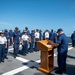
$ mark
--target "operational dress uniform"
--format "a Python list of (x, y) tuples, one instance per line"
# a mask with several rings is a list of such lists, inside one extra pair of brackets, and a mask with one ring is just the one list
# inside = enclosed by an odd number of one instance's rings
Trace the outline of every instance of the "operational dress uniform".
[(39, 32), (40, 36), (40, 40), (44, 39), (43, 38), (42, 35), (42, 31), (40, 30)]
[(12, 41), (13, 31), (11, 30), (9, 30), (10, 41), (10, 45), (12, 45)]
[(55, 30), (54, 32), (54, 43), (58, 42), (57, 41), (57, 34)]
[(14, 50), (14, 58), (17, 58), (15, 57), (19, 55), (17, 55), (19, 51), (20, 38), (20, 34), (18, 30), (18, 27), (16, 27), (14, 32), (13, 35), (13, 42), (14, 46), (13, 44)]
[[(7, 40), (6, 37), (5, 37), (3, 32), (1, 30), (0, 33), (0, 63), (3, 62), (4, 62), (5, 54), (5, 45), (6, 43), (7, 44)], [(6, 45), (6, 46), (7, 46), (7, 45)]]
[(7, 48), (5, 48), (5, 58), (8, 59), (7, 55), (8, 53), (8, 49), (10, 42), (10, 38), (9, 33), (7, 29), (5, 29), (5, 33), (4, 36), (6, 37), (7, 41)]
[(45, 32), (43, 32), (43, 40), (45, 40)]
[(30, 30), (29, 32), (28, 27), (25, 27), (25, 32), (26, 30), (27, 35), (30, 35)]
[(31, 42), (30, 47), (30, 48), (31, 53), (34, 49), (34, 38), (35, 38), (34, 34), (34, 30), (32, 30), (30, 36), (31, 41), (30, 39)]
[(58, 29), (57, 34), (58, 32), (57, 44), (58, 42), (57, 52), (58, 50), (58, 57), (57, 55), (58, 60), (57, 58), (58, 64), (58, 71), (57, 69), (56, 73), (61, 74), (65, 71), (66, 71), (66, 60), (68, 49), (68, 39), (66, 35), (64, 34), (62, 29), (60, 29), (62, 28)]
[(55, 38), (55, 36), (53, 30), (51, 30), (50, 35), (51, 36), (49, 36), (51, 41), (54, 42)]
[(74, 32), (71, 36), (72, 42), (72, 47), (75, 47), (75, 30)]
[(22, 40), (22, 46), (23, 44), (22, 53), (24, 55), (26, 55), (28, 51), (27, 48), (28, 50), (28, 45), (29, 37), (26, 33), (26, 31), (24, 31), (24, 33), (21, 38)]

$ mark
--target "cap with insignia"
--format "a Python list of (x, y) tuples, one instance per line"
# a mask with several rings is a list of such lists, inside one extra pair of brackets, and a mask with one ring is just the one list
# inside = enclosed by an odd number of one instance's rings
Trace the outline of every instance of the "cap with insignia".
[(57, 30), (57, 33), (64, 30), (61, 29), (61, 28)]

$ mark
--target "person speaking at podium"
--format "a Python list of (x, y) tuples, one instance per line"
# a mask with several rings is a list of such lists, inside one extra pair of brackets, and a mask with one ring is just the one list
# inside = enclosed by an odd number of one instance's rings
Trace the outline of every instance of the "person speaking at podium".
[(67, 36), (66, 36), (61, 28), (57, 30), (58, 35), (57, 38), (57, 45), (56, 43), (58, 55), (57, 58), (58, 68), (59, 69), (54, 72), (58, 74), (63, 74), (61, 73), (66, 72), (66, 61), (68, 49), (68, 40)]

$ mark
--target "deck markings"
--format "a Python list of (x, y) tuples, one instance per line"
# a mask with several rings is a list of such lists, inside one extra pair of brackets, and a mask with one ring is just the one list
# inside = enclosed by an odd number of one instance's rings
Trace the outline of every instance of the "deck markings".
[[(33, 66), (32, 63), (29, 67), (27, 66), (23, 66), (16, 69), (10, 71), (3, 74), (1, 75), (13, 75), (23, 71)], [(26, 63), (30, 60), (25, 59), (21, 57), (16, 57), (16, 59), (22, 62)], [(35, 62), (40, 63), (40, 60), (36, 60)], [(70, 48), (67, 49), (69, 50), (74, 49), (72, 48), (74, 47), (70, 47)], [(55, 53), (54, 56), (55, 58), (57, 55), (57, 53)], [(35, 65), (34, 64), (34, 66), (35, 66)]]

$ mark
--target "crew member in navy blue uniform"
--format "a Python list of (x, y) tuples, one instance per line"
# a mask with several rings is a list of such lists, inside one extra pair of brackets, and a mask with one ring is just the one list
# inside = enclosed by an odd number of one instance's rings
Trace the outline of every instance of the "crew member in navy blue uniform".
[(4, 32), (0, 31), (0, 63), (3, 62), (4, 62), (5, 54), (5, 48), (7, 48), (7, 40), (5, 36), (4, 37)]
[(27, 35), (27, 31), (24, 31), (24, 33), (21, 38), (22, 40), (22, 46), (23, 46), (22, 50), (22, 54), (25, 55), (28, 53), (28, 48), (29, 36)]
[(32, 30), (30, 36), (31, 42), (30, 47), (30, 51), (33, 52), (34, 48), (34, 41), (35, 41), (34, 37), (35, 39), (34, 30)]
[(45, 30), (43, 33), (43, 40), (45, 40)]
[(14, 50), (14, 57), (15, 59), (17, 55), (18, 57), (19, 47), (20, 41), (20, 37), (19, 28), (17, 27), (15, 27), (15, 30), (13, 34), (12, 40), (14, 45), (13, 44)]
[(4, 36), (6, 37), (7, 41), (7, 48), (5, 48), (5, 58), (8, 59), (7, 55), (8, 53), (8, 48), (10, 44), (10, 38), (9, 33), (7, 29), (5, 29), (5, 33)]
[(54, 32), (54, 43), (58, 42), (57, 41), (57, 34), (55, 30)]
[(55, 36), (54, 35), (53, 28), (50, 33), (50, 36), (49, 37), (52, 42), (54, 42)]
[(9, 31), (10, 41), (10, 45), (12, 45), (12, 40), (13, 32), (11, 28)]
[(72, 47), (75, 47), (75, 30), (71, 36), (72, 42)]
[(61, 74), (65, 71), (66, 71), (66, 61), (68, 49), (68, 40), (67, 36), (66, 36), (61, 28), (59, 30), (58, 28), (57, 34), (58, 32), (57, 42), (56, 46), (57, 44), (58, 57), (57, 56), (58, 60), (57, 58), (58, 64), (58, 70), (54, 71), (56, 72), (54, 73)]
[(42, 39), (42, 30), (39, 30), (40, 38), (41, 41)]
[(25, 27), (25, 31), (27, 32), (27, 35), (30, 35), (30, 31), (29, 31), (28, 27)]

